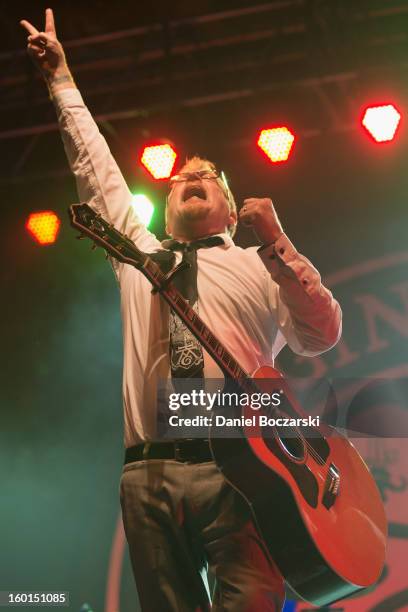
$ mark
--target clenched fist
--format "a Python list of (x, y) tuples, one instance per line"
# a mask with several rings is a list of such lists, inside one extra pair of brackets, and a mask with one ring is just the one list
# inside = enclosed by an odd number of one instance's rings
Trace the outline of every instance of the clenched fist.
[(269, 244), (276, 241), (283, 233), (283, 229), (273, 205), (271, 199), (267, 198), (249, 198), (244, 200), (244, 204), (239, 213), (239, 219), (245, 226), (252, 227), (259, 240), (264, 244)]

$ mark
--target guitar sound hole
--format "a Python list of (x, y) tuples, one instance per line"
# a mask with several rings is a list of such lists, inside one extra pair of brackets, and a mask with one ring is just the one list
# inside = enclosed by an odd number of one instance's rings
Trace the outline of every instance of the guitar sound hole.
[(277, 427), (276, 430), (280, 443), (285, 453), (289, 455), (293, 459), (297, 461), (302, 461), (305, 457), (305, 450), (302, 438), (299, 437), (299, 433), (297, 429), (293, 427)]

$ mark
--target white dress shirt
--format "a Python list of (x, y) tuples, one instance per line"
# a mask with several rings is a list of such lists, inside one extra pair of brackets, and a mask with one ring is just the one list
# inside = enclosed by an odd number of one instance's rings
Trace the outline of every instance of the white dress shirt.
[[(197, 251), (198, 277), (198, 314), (246, 371), (252, 373), (259, 365), (271, 364), (286, 342), (296, 354), (314, 356), (335, 346), (341, 334), (341, 310), (330, 291), (322, 285), (319, 273), (305, 257), (299, 254), (284, 233), (275, 244), (260, 250), (256, 247), (242, 248), (236, 246), (229, 235), (223, 233), (224, 245)], [(150, 284), (140, 271), (129, 265), (112, 262), (120, 286), (124, 352), (123, 387), (125, 447), (129, 447), (141, 441), (156, 439), (156, 394), (159, 382), (169, 377), (169, 348), (168, 307), (159, 295), (152, 295)], [(76, 179), (80, 202), (86, 202), (119, 230), (129, 236), (142, 251), (151, 252), (162, 248), (161, 243), (141, 223), (131, 207), (132, 195), (105, 141), (76, 88), (60, 90), (54, 97), (62, 137), (70, 165)], [(204, 374), (206, 378), (222, 377), (221, 370), (204, 350)]]

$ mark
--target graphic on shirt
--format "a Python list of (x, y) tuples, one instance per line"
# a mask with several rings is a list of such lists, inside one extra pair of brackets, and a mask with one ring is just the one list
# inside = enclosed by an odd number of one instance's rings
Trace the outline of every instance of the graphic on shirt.
[[(181, 319), (171, 311), (169, 324), (170, 336), (170, 355), (171, 369), (173, 373), (177, 372), (180, 377), (186, 376), (186, 372), (190, 370), (195, 372), (204, 366), (202, 349), (200, 344), (190, 331), (181, 320)], [(193, 307), (196, 311), (198, 310), (196, 302)], [(180, 375), (179, 370), (183, 371)]]

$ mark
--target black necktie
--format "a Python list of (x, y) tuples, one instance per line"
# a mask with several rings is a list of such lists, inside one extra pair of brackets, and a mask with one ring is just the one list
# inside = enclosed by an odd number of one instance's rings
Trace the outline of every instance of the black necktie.
[(166, 248), (172, 251), (182, 251), (182, 262), (190, 265), (175, 275), (173, 281), (176, 287), (189, 302), (190, 306), (194, 306), (198, 299), (197, 280), (197, 250), (201, 248), (210, 248), (224, 244), (224, 240), (219, 236), (212, 236), (189, 243), (184, 243), (173, 240), (165, 241)]
[[(173, 251), (182, 251), (182, 261), (190, 265), (180, 271), (173, 277), (173, 282), (176, 287), (194, 309), (198, 311), (197, 270), (197, 249), (202, 248), (210, 248), (224, 244), (224, 240), (219, 236), (212, 236), (189, 243), (184, 243), (173, 240), (166, 240), (162, 244), (167, 250), (154, 253), (152, 258), (163, 268), (167, 269), (170, 258), (174, 264)], [(204, 359), (201, 345), (195, 337), (176, 314), (170, 311), (170, 361), (172, 378), (203, 378)]]

